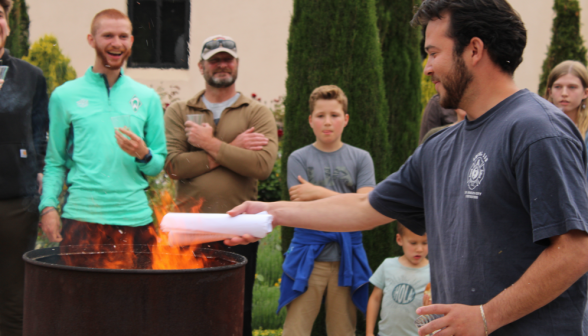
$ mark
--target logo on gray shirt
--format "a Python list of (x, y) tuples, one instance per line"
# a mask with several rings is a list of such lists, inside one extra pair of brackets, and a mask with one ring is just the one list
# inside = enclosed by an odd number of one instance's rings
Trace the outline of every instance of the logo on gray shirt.
[(478, 186), (479, 186), (485, 175), (485, 164), (488, 160), (488, 159), (485, 153), (480, 152), (474, 157), (473, 162), (468, 175), (467, 183), (470, 190), (474, 190)]

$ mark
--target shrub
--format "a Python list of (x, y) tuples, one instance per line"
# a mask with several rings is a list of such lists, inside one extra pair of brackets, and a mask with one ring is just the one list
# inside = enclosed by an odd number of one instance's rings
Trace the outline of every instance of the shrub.
[(58, 45), (56, 37), (52, 35), (45, 35), (32, 45), (28, 55), (23, 58), (26, 61), (38, 67), (42, 70), (47, 82), (47, 91), (49, 96), (55, 88), (67, 81), (75, 79), (77, 76), (75, 71), (71, 65), (70, 67), (70, 59), (62, 54), (62, 52)]

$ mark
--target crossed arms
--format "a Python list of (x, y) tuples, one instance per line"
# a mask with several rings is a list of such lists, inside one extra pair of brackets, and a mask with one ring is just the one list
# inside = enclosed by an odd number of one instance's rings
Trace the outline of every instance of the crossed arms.
[[(166, 161), (165, 169), (172, 179), (190, 179), (208, 173), (219, 166), (223, 166), (241, 175), (262, 180), (268, 177), (272, 170), (277, 154), (277, 129), (271, 112), (263, 107), (253, 112), (251, 127), (239, 134), (230, 142), (225, 142), (214, 136), (214, 129), (208, 124), (198, 125), (190, 121), (185, 121), (176, 104), (168, 108), (165, 115), (167, 145), (169, 154)], [(202, 149), (197, 151), (190, 151), (190, 146)]]

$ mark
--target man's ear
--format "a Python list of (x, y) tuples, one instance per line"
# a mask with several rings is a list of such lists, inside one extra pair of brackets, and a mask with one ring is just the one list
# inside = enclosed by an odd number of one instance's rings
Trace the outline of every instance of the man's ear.
[(470, 43), (466, 49), (467, 51), (468, 49), (468, 53), (466, 56), (470, 58), (470, 61), (473, 66), (477, 65), (483, 58), (485, 54), (484, 43), (480, 38), (476, 37), (475, 37), (471, 39)]
[(204, 60), (200, 60), (198, 63), (199, 70), (201, 74), (202, 76), (203, 74), (203, 64)]
[(94, 38), (92, 34), (88, 34), (87, 37), (88, 44), (93, 48), (95, 48), (96, 47)]

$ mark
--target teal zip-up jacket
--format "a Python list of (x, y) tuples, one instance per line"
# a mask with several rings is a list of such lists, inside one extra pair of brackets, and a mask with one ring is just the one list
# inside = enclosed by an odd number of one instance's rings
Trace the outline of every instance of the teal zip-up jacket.
[[(39, 208), (41, 212), (45, 207), (55, 207), (59, 204), (58, 197), (62, 190), (65, 177), (68, 188), (68, 195), (61, 217), (92, 223), (133, 226), (142, 226), (152, 222), (152, 213), (145, 191), (148, 185), (144, 175), (155, 176), (162, 170), (167, 153), (164, 130), (163, 111), (159, 96), (154, 90), (133, 80), (122, 73), (114, 85), (109, 89), (104, 75), (93, 72), (91, 66), (83, 77), (68, 82), (57, 88), (51, 96), (49, 106), (49, 138), (44, 172), (43, 191)], [(131, 131), (143, 139), (152, 153), (152, 159), (147, 163), (140, 163), (121, 149), (116, 141), (111, 117), (129, 115)]]

